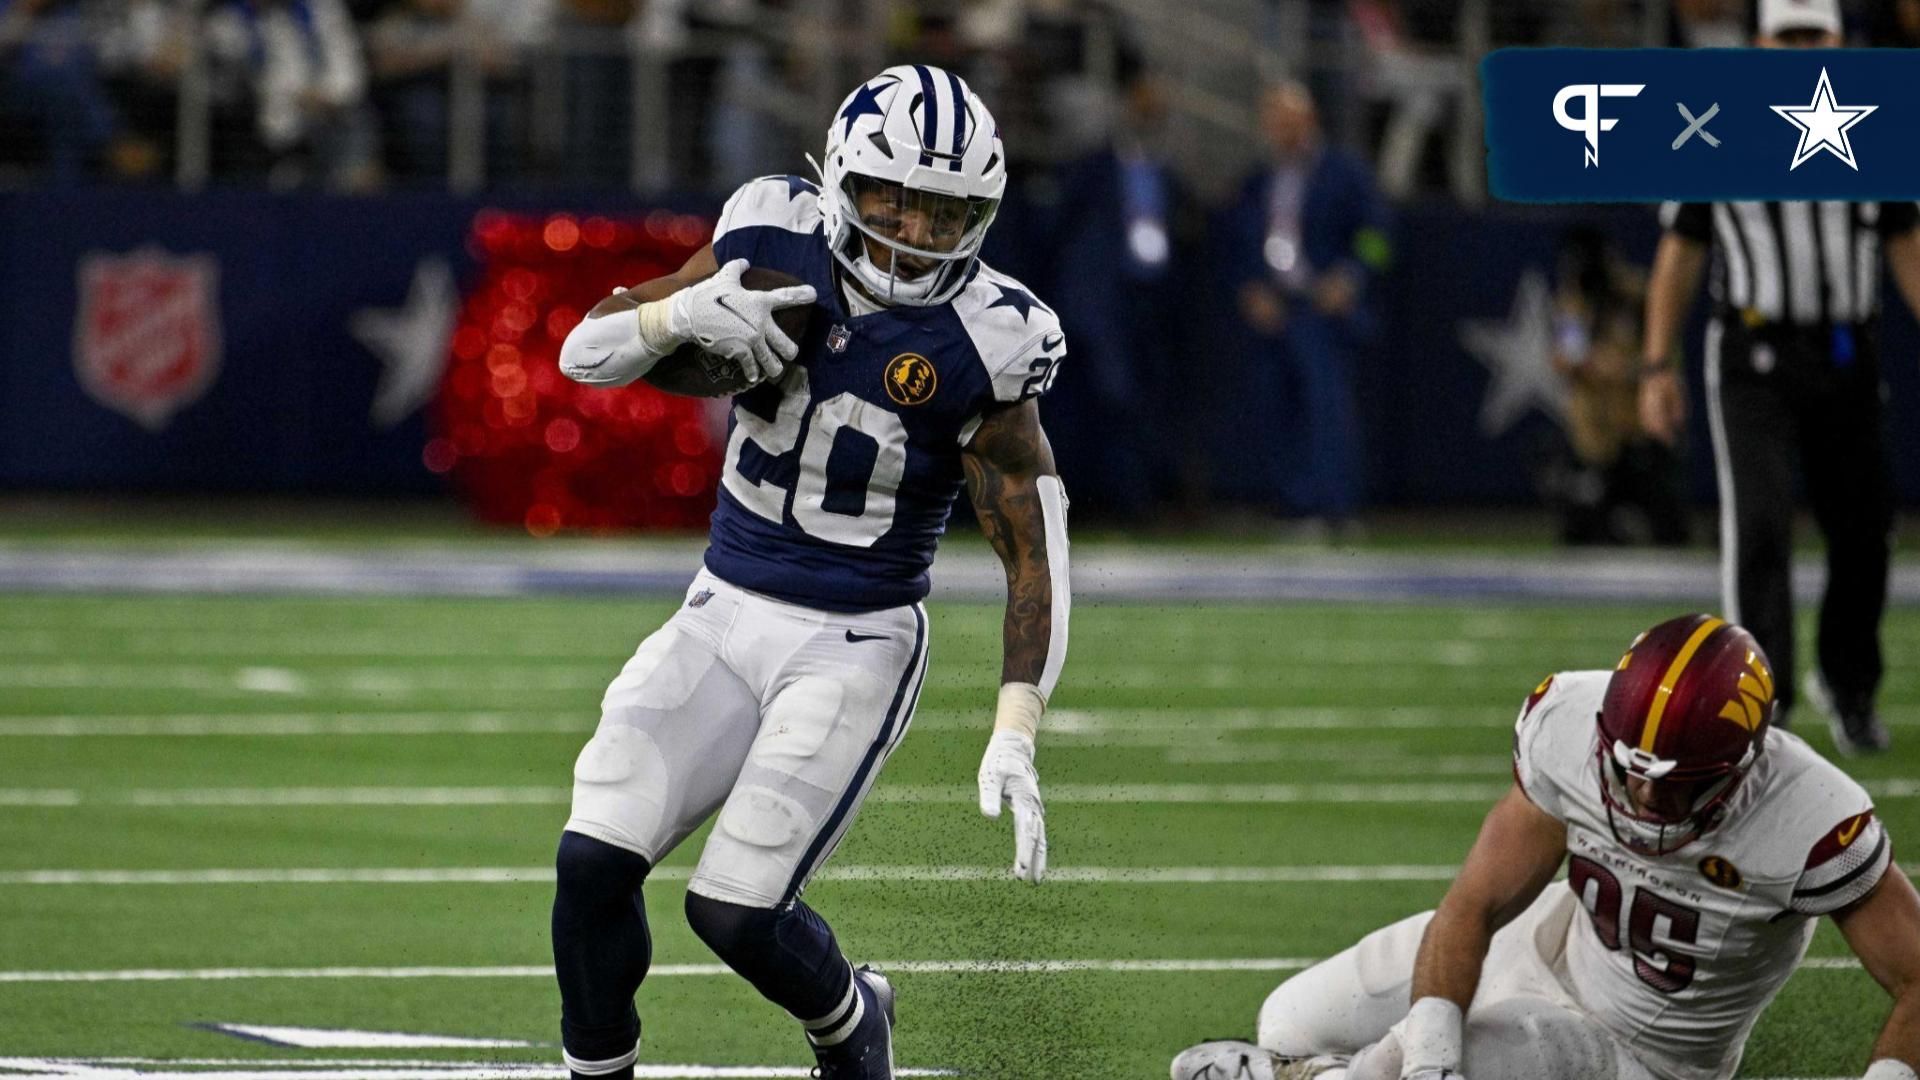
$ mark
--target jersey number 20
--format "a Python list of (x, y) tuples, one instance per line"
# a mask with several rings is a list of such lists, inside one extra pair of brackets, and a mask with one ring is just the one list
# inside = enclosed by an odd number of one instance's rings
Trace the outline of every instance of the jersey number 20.
[[(728, 444), (722, 482), (726, 490), (745, 508), (770, 521), (781, 524), (790, 499), (793, 519), (805, 533), (828, 542), (870, 548), (893, 524), (898, 488), (905, 470), (907, 431), (899, 416), (848, 392), (812, 404), (806, 369), (796, 365), (789, 368), (782, 385), (784, 391), (776, 416), (769, 421), (738, 405), (733, 408), (735, 424)], [(871, 438), (878, 448), (868, 477), (834, 476), (834, 487), (863, 486), (865, 500), (858, 515), (826, 509), (829, 484), (828, 470), (835, 442), (847, 428)], [(749, 480), (740, 470), (741, 455), (748, 439), (771, 458), (789, 454), (800, 443), (803, 427), (807, 434), (799, 455), (797, 483), (792, 491), (775, 482)]]

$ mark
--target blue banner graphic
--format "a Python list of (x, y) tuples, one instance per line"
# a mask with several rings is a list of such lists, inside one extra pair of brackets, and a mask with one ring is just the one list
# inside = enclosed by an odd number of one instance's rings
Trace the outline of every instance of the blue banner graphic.
[(1491, 189), (1498, 198), (1523, 202), (1610, 202), (1768, 200), (1920, 200), (1920, 49), (1698, 49), (1694, 50), (1502, 49), (1481, 62)]

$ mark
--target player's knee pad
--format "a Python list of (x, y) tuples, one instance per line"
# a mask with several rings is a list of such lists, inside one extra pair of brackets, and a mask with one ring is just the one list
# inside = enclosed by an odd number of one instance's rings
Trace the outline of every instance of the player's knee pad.
[(588, 904), (628, 902), (644, 882), (651, 869), (650, 861), (639, 854), (581, 833), (566, 830), (562, 836), (556, 855), (556, 895), (562, 902)]
[(657, 856), (659, 843), (666, 826), (666, 796), (669, 781), (667, 760), (655, 740), (646, 732), (624, 723), (604, 719), (598, 731), (582, 750), (575, 763), (572, 808), (566, 829)]
[(1352, 1052), (1379, 1039), (1408, 1012), (1411, 975), (1420, 940), (1432, 913), (1421, 913), (1371, 933), (1354, 946), (1292, 977), (1272, 992), (1260, 1010), (1257, 1028), (1259, 1045), (1288, 1056)]
[(706, 896), (690, 889), (686, 896), (685, 911), (690, 926), (715, 954), (770, 999), (803, 1021), (824, 1017), (844, 995), (851, 971), (828, 925), (806, 905), (798, 903), (778, 908), (754, 907)]
[(1619, 1054), (1610, 1037), (1598, 1024), (1545, 998), (1523, 995), (1477, 1005), (1466, 1021), (1463, 1068), (1475, 1080), (1529, 1080), (1543, 1075), (1573, 1080), (1611, 1080), (1616, 1074), (1614, 1064)]
[(782, 911), (774, 908), (754, 907), (717, 899), (690, 891), (686, 894), (685, 911), (688, 923), (698, 937), (719, 957), (737, 968), (735, 958), (750, 961), (773, 949), (776, 944)]

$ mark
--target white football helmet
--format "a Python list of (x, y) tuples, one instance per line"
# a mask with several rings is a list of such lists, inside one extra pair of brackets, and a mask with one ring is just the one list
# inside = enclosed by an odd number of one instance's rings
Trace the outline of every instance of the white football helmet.
[[(834, 256), (876, 299), (889, 304), (929, 306), (947, 302), (966, 282), (1006, 188), (1006, 163), (997, 125), (983, 103), (957, 75), (930, 65), (896, 65), (867, 81), (844, 100), (828, 132), (820, 198), (826, 236)], [(869, 241), (887, 249), (886, 266), (878, 265), (869, 252)], [(863, 195), (868, 213), (859, 212)]]

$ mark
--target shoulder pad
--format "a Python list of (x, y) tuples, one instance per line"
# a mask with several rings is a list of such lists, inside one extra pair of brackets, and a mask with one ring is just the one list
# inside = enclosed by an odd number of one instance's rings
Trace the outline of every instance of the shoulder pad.
[(1794, 911), (1809, 915), (1829, 914), (1857, 901), (1871, 891), (1892, 862), (1891, 841), (1865, 790), (1843, 771), (1796, 740), (1785, 740), (1769, 747), (1769, 754), (1784, 751), (1808, 761), (1778, 794), (1777, 828), (1781, 834), (1793, 837), (1793, 847), (1781, 854), (1802, 864), (1789, 902)]
[(1057, 314), (1042, 303), (1018, 281), (981, 263), (977, 274), (951, 302), (988, 375), (995, 401), (1013, 403), (1045, 394), (1057, 376), (1059, 363), (1066, 355), (1065, 339)]
[(1594, 731), (1593, 714), (1606, 683), (1608, 672), (1563, 672), (1547, 677), (1526, 697), (1515, 721), (1513, 749), (1513, 769), (1516, 782), (1532, 802), (1554, 817), (1564, 820), (1584, 791), (1592, 754)]
[(817, 186), (801, 177), (793, 175), (760, 177), (742, 185), (728, 200), (717, 222), (714, 235), (716, 241), (730, 232), (756, 226), (770, 226), (798, 233), (811, 233), (821, 225)]

